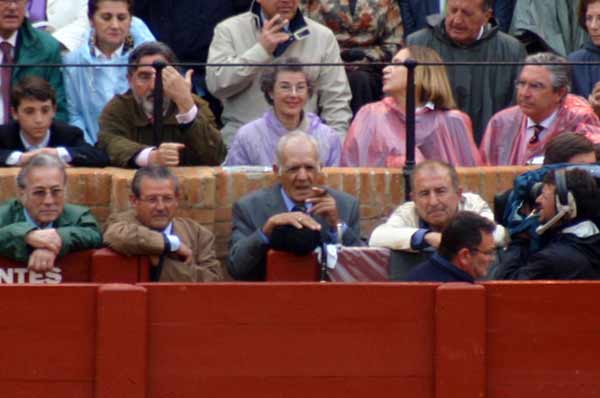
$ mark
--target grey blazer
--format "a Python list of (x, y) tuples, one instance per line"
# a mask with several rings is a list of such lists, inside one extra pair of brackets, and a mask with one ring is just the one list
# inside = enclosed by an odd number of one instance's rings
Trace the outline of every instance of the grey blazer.
[[(227, 266), (230, 273), (235, 279), (244, 280), (264, 280), (266, 269), (266, 254), (269, 248), (260, 238), (259, 231), (270, 217), (276, 214), (288, 212), (280, 190), (282, 185), (276, 184), (270, 187), (248, 194), (235, 203), (233, 209), (233, 228), (231, 237), (228, 262)], [(360, 238), (359, 204), (357, 199), (345, 193), (328, 188), (329, 192), (335, 198), (339, 216), (347, 225), (342, 241), (345, 246), (359, 246), (363, 244)], [(323, 242), (329, 242), (331, 238), (327, 232), (328, 228), (324, 220), (319, 217), (313, 217), (324, 227), (321, 231)]]

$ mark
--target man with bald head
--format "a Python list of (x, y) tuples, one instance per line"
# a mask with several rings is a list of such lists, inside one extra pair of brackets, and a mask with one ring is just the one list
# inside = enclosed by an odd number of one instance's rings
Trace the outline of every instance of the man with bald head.
[(277, 179), (277, 184), (247, 195), (235, 203), (233, 210), (233, 228), (229, 255), (228, 270), (235, 279), (248, 280), (264, 280), (266, 254), (271, 245), (271, 234), (276, 227), (289, 225), (299, 229), (306, 228), (319, 231), (323, 242), (340, 243), (349, 246), (360, 245), (359, 207), (357, 199), (344, 193), (315, 184), (321, 169), (318, 146), (314, 138), (300, 131), (287, 134), (281, 138), (277, 145), (276, 152), (277, 163), (272, 166)]

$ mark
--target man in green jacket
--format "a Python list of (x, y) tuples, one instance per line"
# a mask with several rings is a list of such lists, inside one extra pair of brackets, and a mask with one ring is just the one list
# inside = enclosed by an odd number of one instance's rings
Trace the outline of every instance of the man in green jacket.
[[(65, 93), (61, 68), (53, 67), (29, 66), (25, 67), (21, 65), (61, 64), (60, 43), (46, 32), (34, 29), (25, 17), (27, 0), (14, 0), (12, 1), (0, 1), (0, 55), (3, 63), (14, 64), (15, 66), (12, 70), (10, 81), (14, 83), (28, 75), (36, 75), (48, 81), (53, 87), (56, 92), (57, 104), (57, 110), (56, 119), (63, 121), (68, 121)], [(7, 108), (0, 109), (0, 123), (6, 123), (10, 118), (10, 112), (6, 112), (10, 98), (4, 98), (5, 93), (10, 93), (10, 83), (7, 88), (1, 85), (0, 98)], [(5, 51), (7, 55), (5, 60)]]
[(65, 204), (66, 173), (64, 164), (58, 159), (49, 155), (41, 154), (36, 156), (24, 167), (20, 171), (17, 177), (17, 184), (19, 191), (19, 199), (10, 200), (0, 205), (0, 256), (27, 263), (29, 269), (38, 272), (44, 272), (52, 270), (56, 259), (70, 252), (101, 247), (102, 241), (101, 234), (96, 220), (87, 208), (80, 206)]
[[(437, 51), (445, 62), (522, 62), (526, 55), (525, 48), (518, 40), (500, 31), (498, 25), (492, 17), (492, 0), (447, 0), (445, 18), (441, 20), (431, 17), (427, 19), (429, 26), (408, 36), (407, 44), (432, 48)], [(513, 101), (516, 80), (520, 67), (516, 65), (494, 65), (484, 66), (461, 65), (446, 67), (455, 99), (460, 109), (469, 114), (472, 120), (475, 139), (479, 145), (488, 121), (496, 112), (511, 105)]]
[(128, 75), (130, 90), (122, 95), (116, 95), (104, 108), (99, 119), (99, 128), (98, 146), (108, 154), (111, 164), (118, 167), (175, 166), (217, 166), (225, 159), (226, 148), (207, 102), (191, 93), (192, 69), (183, 76), (171, 65), (164, 67), (162, 77), (164, 99), (163, 106), (163, 126), (157, 137), (153, 133), (153, 106), (155, 70), (151, 65), (156, 62), (171, 64), (176, 63), (176, 57), (168, 46), (160, 42), (145, 42), (130, 53)]

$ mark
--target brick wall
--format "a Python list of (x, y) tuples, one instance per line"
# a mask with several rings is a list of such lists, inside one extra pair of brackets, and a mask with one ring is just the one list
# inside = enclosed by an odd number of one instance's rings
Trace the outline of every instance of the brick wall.
[[(272, 173), (253, 172), (249, 173), (229, 172), (219, 168), (182, 167), (174, 170), (180, 181), (182, 191), (179, 214), (193, 218), (213, 231), (216, 235), (217, 253), (220, 258), (225, 258), (231, 229), (231, 210), (233, 203), (247, 192), (265, 187), (273, 183), (275, 179)], [(375, 169), (325, 168), (321, 182), (333, 188), (346, 192), (360, 199), (361, 225), (364, 236), (368, 236), (374, 227), (385, 219), (390, 212), (404, 200), (404, 178), (401, 169)], [(113, 168), (100, 169), (80, 168), (68, 169), (67, 202), (88, 206), (102, 224), (110, 213), (125, 210), (129, 205), (130, 182), (134, 174), (133, 170)], [(494, 194), (510, 187), (515, 176), (527, 169), (523, 167), (487, 167), (483, 168), (462, 168), (458, 169), (462, 185), (466, 191), (479, 192), (492, 206)], [(0, 169), (0, 199), (5, 200), (14, 197), (16, 193), (15, 177), (18, 171), (17, 167)]]

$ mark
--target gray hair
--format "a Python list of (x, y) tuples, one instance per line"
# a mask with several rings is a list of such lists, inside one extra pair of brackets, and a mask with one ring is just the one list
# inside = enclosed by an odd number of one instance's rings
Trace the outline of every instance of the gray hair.
[(63, 181), (66, 186), (67, 178), (65, 165), (63, 161), (58, 158), (51, 155), (45, 154), (38, 154), (31, 159), (25, 166), (21, 168), (16, 178), (17, 186), (22, 190), (26, 189), (27, 185), (27, 180), (28, 176), (32, 169), (37, 168), (55, 168), (60, 170), (63, 176)]
[(410, 180), (411, 190), (414, 192), (416, 175), (421, 172), (427, 170), (427, 171), (436, 170), (443, 170), (447, 172), (451, 180), (452, 187), (456, 192), (460, 188), (460, 184), (459, 177), (455, 168), (447, 163), (437, 160), (425, 160), (425, 161), (418, 163), (413, 170), (410, 176)]
[(161, 166), (151, 166), (147, 167), (143, 167), (137, 170), (134, 176), (131, 184), (131, 188), (132, 192), (135, 197), (140, 198), (141, 192), (141, 182), (144, 177), (154, 180), (169, 180), (173, 181), (175, 188), (175, 194), (179, 194), (179, 183), (177, 178), (167, 167)]
[(261, 89), (268, 104), (273, 106), (273, 100), (271, 96), (275, 86), (275, 84), (280, 73), (286, 72), (301, 73), (305, 76), (308, 89), (308, 98), (312, 97), (313, 91), (312, 84), (299, 59), (294, 57), (290, 57), (285, 59), (279, 60), (273, 63), (271, 67), (266, 67), (261, 76)]
[(281, 171), (283, 166), (283, 162), (284, 152), (289, 143), (295, 141), (309, 144), (313, 146), (316, 154), (318, 163), (320, 163), (320, 158), (318, 142), (314, 137), (299, 129), (296, 129), (282, 136), (279, 140), (276, 147), (276, 155), (277, 165)]
[[(551, 73), (551, 79), (553, 90), (556, 91), (562, 88), (566, 88), (568, 93), (570, 90), (571, 83), (570, 76), (570, 67), (565, 58), (549, 52), (543, 52), (527, 56), (525, 60), (526, 63), (540, 64), (539, 66), (543, 67)], [(553, 64), (546, 64), (551, 63)]]

